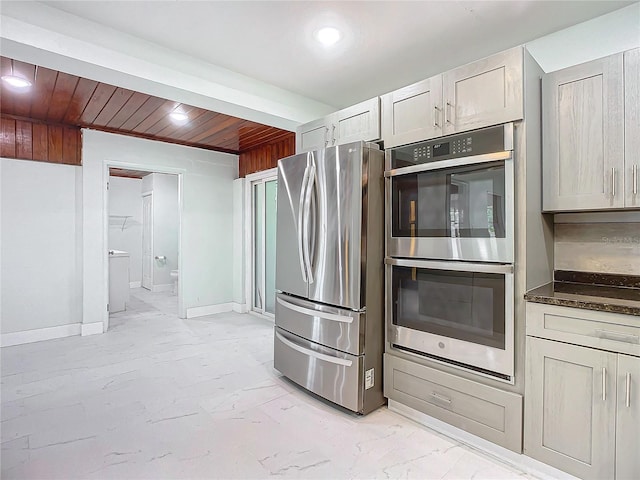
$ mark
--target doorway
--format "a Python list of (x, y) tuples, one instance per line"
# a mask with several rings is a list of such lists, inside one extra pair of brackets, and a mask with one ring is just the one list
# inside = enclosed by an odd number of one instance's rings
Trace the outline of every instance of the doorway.
[[(109, 320), (126, 321), (130, 314), (150, 306), (165, 313), (179, 315), (181, 291), (178, 287), (180, 270), (181, 174), (108, 166), (108, 182), (106, 205), (109, 219), (106, 239), (108, 248), (108, 304)], [(113, 292), (125, 292), (120, 296), (114, 296)]]
[(251, 248), (252, 252), (251, 259), (251, 311), (271, 318), (275, 318), (275, 269), (277, 205), (277, 176), (276, 169), (271, 170), (248, 176), (251, 192)]

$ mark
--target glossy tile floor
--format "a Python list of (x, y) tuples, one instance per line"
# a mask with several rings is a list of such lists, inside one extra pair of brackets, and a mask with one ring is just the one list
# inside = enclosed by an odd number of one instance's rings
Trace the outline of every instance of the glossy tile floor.
[(228, 313), (188, 320), (177, 319), (176, 297), (135, 289), (127, 312), (112, 315), (110, 331), (104, 335), (66, 338), (2, 349), (2, 457), (2, 479), (255, 478), (277, 477), (330, 479), (353, 478), (486, 479), (529, 478), (523, 473), (382, 408), (364, 418), (351, 415), (309, 395), (279, 375), (272, 367), (272, 323), (253, 316)]

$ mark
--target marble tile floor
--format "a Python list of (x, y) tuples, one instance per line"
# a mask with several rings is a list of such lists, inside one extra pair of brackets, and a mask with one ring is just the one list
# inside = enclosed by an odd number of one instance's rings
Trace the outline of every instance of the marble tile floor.
[(176, 318), (176, 296), (134, 290), (127, 311), (111, 316), (111, 328), (103, 335), (64, 338), (2, 349), (1, 434), (1, 479), (179, 479), (276, 478), (343, 479), (351, 478), (484, 479), (532, 478), (521, 471), (434, 432), (384, 408), (362, 418), (337, 409), (297, 387), (273, 369), (273, 322), (245, 314), (226, 313), (186, 320)]

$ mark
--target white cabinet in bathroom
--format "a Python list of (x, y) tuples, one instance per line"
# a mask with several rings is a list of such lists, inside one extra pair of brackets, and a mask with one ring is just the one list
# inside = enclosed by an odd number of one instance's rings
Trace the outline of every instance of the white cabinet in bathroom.
[(126, 310), (126, 304), (129, 299), (129, 291), (130, 287), (129, 280), (129, 266), (130, 258), (129, 253), (117, 250), (109, 250), (109, 312), (114, 313)]

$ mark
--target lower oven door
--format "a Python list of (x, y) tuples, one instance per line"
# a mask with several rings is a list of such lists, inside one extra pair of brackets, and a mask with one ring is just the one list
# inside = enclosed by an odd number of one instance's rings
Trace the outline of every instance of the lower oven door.
[(387, 340), (395, 346), (481, 371), (511, 378), (514, 372), (514, 290), (512, 265), (394, 259), (385, 259), (387, 266)]

